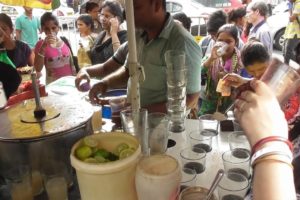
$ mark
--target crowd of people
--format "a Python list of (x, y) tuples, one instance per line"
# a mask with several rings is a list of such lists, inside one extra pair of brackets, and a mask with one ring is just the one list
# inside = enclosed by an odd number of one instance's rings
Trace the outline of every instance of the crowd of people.
[[(273, 43), (268, 25), (266, 20), (270, 11), (268, 5), (263, 1), (244, 1), (244, 7), (234, 9), (228, 13), (218, 10), (211, 14), (207, 22), (207, 29), (208, 35), (197, 44), (190, 32), (191, 20), (185, 13), (177, 13), (173, 16), (166, 11), (166, 2), (162, 0), (148, 0), (142, 1), (134, 0), (134, 14), (136, 30), (137, 59), (145, 75), (144, 80), (140, 82), (140, 94), (141, 106), (151, 112), (167, 112), (167, 93), (165, 52), (169, 50), (176, 50), (185, 52), (186, 58), (185, 62), (188, 70), (186, 99), (188, 108), (196, 111), (198, 116), (218, 112), (222, 113), (235, 101), (234, 114), (242, 126), (252, 146), (268, 137), (279, 137), (288, 144), (288, 138), (295, 144), (294, 173), (295, 184), (290, 161), (282, 160), (282, 155), (272, 151), (271, 157), (256, 164), (254, 170), (254, 199), (296, 199), (295, 190), (300, 191), (300, 178), (297, 171), (300, 166), (300, 153), (299, 123), (300, 105), (299, 90), (283, 105), (279, 106), (275, 96), (265, 84), (258, 80), (270, 64), (273, 52)], [(115, 0), (107, 0), (100, 5), (94, 2), (87, 2), (85, 8), (86, 14), (80, 15), (76, 21), (76, 26), (80, 34), (79, 48), (76, 59), (73, 54), (72, 49), (66, 38), (59, 37), (60, 25), (57, 19), (51, 12), (47, 12), (39, 19), (32, 17), (32, 9), (24, 7), (25, 13), (16, 20), (16, 37), (13, 36), (14, 28), (11, 20), (6, 14), (0, 13), (0, 44), (8, 61), (0, 60), (2, 67), (16, 68), (29, 65), (39, 72), (45, 67), (47, 76), (47, 84), (64, 76), (76, 75), (75, 86), (81, 91), (80, 83), (85, 79), (89, 82), (91, 76), (100, 79), (89, 91), (89, 97), (92, 103), (101, 103), (98, 95), (105, 92), (110, 88), (126, 87), (129, 80), (127, 32), (121, 25), (124, 20), (125, 12), (120, 3)], [(290, 0), (291, 5), (290, 22), (286, 31), (286, 41), (283, 54), (285, 63), (289, 64), (291, 59), (300, 64), (300, 47), (299, 43), (300, 29), (298, 18), (300, 19), (300, 0)], [(250, 81), (251, 90), (241, 93), (237, 101), (234, 95), (234, 89)], [(16, 90), (16, 84), (5, 82), (7, 98)], [(225, 92), (217, 92), (220, 81), (229, 89)], [(35, 35), (38, 31), (45, 32), (45, 38), (38, 39)], [(265, 143), (263, 147), (276, 145), (276, 139)], [(286, 181), (282, 186), (281, 181)]]

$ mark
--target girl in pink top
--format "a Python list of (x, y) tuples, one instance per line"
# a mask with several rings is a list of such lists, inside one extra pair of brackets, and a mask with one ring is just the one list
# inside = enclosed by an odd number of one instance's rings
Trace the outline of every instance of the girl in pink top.
[(34, 66), (36, 71), (40, 72), (45, 64), (47, 76), (47, 84), (55, 80), (64, 76), (75, 75), (75, 69), (71, 61), (71, 52), (69, 48), (61, 39), (56, 36), (59, 30), (59, 23), (56, 17), (50, 12), (46, 12), (41, 18), (41, 29), (46, 33), (46, 38), (37, 42), (35, 49), (35, 54), (36, 54), (34, 62)]

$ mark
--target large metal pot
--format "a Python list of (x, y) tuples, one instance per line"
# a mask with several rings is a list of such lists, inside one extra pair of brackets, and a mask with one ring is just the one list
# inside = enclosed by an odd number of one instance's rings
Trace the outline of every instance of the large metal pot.
[(13, 168), (24, 165), (30, 166), (32, 170), (42, 171), (43, 167), (55, 163), (63, 163), (66, 167), (68, 183), (72, 184), (71, 167), (69, 157), (72, 145), (79, 139), (84, 136), (92, 133), (91, 123), (91, 119), (93, 112), (92, 106), (87, 102), (79, 98), (67, 96), (51, 96), (42, 98), (41, 99), (42, 104), (46, 110), (47, 114), (50, 118), (45, 121), (40, 121), (32, 123), (25, 122), (29, 115), (33, 115), (33, 111), (35, 107), (35, 103), (33, 99), (18, 104), (0, 112), (0, 176), (7, 178), (8, 171)]

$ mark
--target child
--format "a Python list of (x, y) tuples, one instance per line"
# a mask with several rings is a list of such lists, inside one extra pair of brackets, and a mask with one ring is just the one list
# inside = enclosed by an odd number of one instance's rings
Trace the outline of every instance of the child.
[(78, 17), (76, 21), (77, 28), (80, 34), (80, 38), (79, 47), (77, 54), (78, 61), (79, 65), (80, 68), (85, 67), (91, 65), (91, 60), (89, 55), (90, 53), (91, 48), (93, 45), (96, 35), (92, 33), (92, 32), (94, 28), (93, 20), (91, 16), (86, 14), (83, 14)]
[[(211, 114), (217, 111), (221, 112), (225, 111), (228, 106), (232, 103), (230, 97), (223, 97), (219, 95), (216, 91), (217, 84), (219, 80), (228, 73), (236, 73), (240, 74), (243, 68), (240, 59), (240, 53), (237, 47), (239, 40), (238, 35), (238, 31), (235, 25), (231, 24), (226, 24), (221, 27), (216, 35), (217, 39), (217, 44), (213, 47), (211, 55), (207, 58), (204, 59), (202, 66), (202, 73), (206, 73), (208, 77), (207, 80), (205, 98), (202, 99), (202, 103), (200, 108), (199, 115), (207, 114)], [(226, 44), (227, 47), (224, 53), (221, 54), (217, 52), (220, 48), (218, 45), (220, 41), (222, 44)]]
[(76, 75), (75, 69), (72, 63), (71, 51), (67, 44), (58, 37), (57, 36), (59, 29), (59, 23), (56, 17), (50, 12), (47, 12), (42, 15), (41, 20), (41, 25), (42, 31), (46, 33), (46, 38), (37, 42), (35, 49), (36, 54), (34, 62), (34, 66), (37, 72), (41, 71), (45, 64), (47, 77), (46, 82), (49, 83), (64, 76)]

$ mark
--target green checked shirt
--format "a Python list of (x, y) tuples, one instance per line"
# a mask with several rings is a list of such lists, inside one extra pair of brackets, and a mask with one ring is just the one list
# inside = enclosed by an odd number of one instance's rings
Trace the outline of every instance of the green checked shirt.
[(146, 32), (137, 32), (137, 51), (138, 61), (141, 66), (143, 66), (145, 74), (145, 78), (144, 82), (140, 83), (140, 94), (141, 106), (145, 106), (156, 103), (165, 102), (167, 101), (167, 91), (166, 64), (164, 55), (167, 50), (175, 50), (184, 51), (186, 55), (186, 65), (188, 70), (187, 81), (187, 94), (192, 94), (200, 91), (201, 75), (200, 64), (201, 66), (201, 52), (200, 48), (190, 33), (186, 31), (183, 27), (175, 23), (172, 17), (168, 13), (168, 18), (162, 31), (158, 37), (146, 43)]

